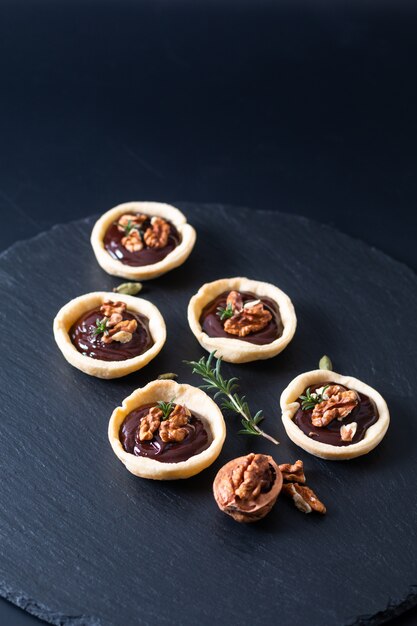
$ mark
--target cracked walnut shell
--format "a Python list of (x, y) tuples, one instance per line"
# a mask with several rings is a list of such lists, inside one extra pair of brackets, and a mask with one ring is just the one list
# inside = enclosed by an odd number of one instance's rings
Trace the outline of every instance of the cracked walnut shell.
[(251, 453), (245, 456), (239, 457), (230, 461), (220, 469), (215, 478), (213, 485), (213, 491), (215, 499), (220, 509), (238, 522), (250, 523), (260, 520), (268, 514), (274, 505), (282, 488), (283, 478), (279, 467), (271, 456)]

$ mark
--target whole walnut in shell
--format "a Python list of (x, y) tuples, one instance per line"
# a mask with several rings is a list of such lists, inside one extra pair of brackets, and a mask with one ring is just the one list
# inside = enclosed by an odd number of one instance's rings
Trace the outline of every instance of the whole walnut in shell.
[(213, 484), (213, 491), (215, 499), (220, 509), (237, 521), (247, 523), (258, 521), (267, 515), (274, 505), (282, 487), (283, 480), (281, 471), (271, 456), (267, 455), (250, 453), (250, 454), (231, 460), (219, 470)]

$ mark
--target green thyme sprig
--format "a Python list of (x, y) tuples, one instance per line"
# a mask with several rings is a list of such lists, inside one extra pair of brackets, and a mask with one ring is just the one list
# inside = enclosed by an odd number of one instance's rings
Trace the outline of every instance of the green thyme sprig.
[(162, 411), (163, 415), (162, 421), (164, 421), (168, 419), (170, 415), (174, 408), (174, 402), (173, 400), (169, 402), (159, 401), (157, 404), (158, 408)]
[(302, 410), (310, 410), (314, 408), (316, 404), (323, 402), (325, 398), (324, 399), (325, 392), (330, 385), (327, 385), (320, 389), (320, 393), (317, 393), (318, 390), (311, 392), (309, 387), (306, 391), (306, 395), (301, 395), (300, 398), (302, 402), (301, 406)]
[(128, 235), (130, 234), (132, 230), (137, 230), (142, 238), (144, 232), (140, 228), (139, 224), (138, 224), (130, 219), (129, 219), (127, 224), (124, 227), (125, 234)]
[(226, 308), (221, 307), (221, 306), (217, 307), (217, 314), (220, 318), (221, 322), (232, 317), (234, 313), (232, 305), (229, 302), (226, 307)]
[(207, 358), (203, 357), (198, 361), (184, 361), (193, 368), (192, 372), (201, 376), (205, 384), (200, 387), (209, 390), (216, 390), (214, 400), (223, 396), (222, 408), (230, 410), (240, 415), (242, 427), (238, 434), (262, 436), (278, 446), (279, 442), (260, 428), (259, 423), (264, 419), (261, 409), (252, 417), (248, 404), (245, 399), (245, 395), (241, 397), (236, 393), (238, 377), (234, 377), (227, 380), (221, 375), (221, 358), (216, 359), (215, 367), (212, 367), (214, 356), (214, 350)]
[(104, 333), (108, 334), (107, 326), (108, 320), (105, 316), (101, 321), (98, 317), (96, 320), (96, 327), (93, 332), (94, 332), (94, 335), (104, 334)]

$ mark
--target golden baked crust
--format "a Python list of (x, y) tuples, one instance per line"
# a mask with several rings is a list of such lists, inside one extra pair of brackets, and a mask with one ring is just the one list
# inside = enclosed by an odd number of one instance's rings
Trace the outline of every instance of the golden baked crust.
[[(327, 370), (319, 369), (304, 373), (296, 377), (281, 394), (280, 404), (282, 412), (282, 420), (288, 436), (298, 446), (310, 453), (321, 458), (332, 460), (344, 460), (354, 458), (368, 453), (380, 443), (388, 428), (390, 420), (389, 412), (386, 402), (376, 390), (355, 378), (338, 374)], [(363, 439), (356, 443), (345, 446), (336, 446), (316, 441), (305, 434), (293, 421), (295, 415), (300, 405), (297, 400), (306, 388), (316, 384), (325, 383), (329, 379), (350, 389), (365, 394), (375, 402), (379, 415), (377, 422), (368, 428)]]
[[(114, 452), (130, 472), (140, 477), (157, 480), (167, 480), (187, 478), (199, 473), (214, 462), (220, 453), (225, 439), (226, 431), (224, 420), (221, 411), (211, 398), (200, 389), (186, 384), (179, 384), (171, 380), (156, 380), (136, 390), (122, 402), (122, 406), (118, 407), (113, 411), (109, 423), (108, 432), (109, 440)], [(136, 456), (125, 451), (120, 441), (119, 433), (122, 422), (131, 411), (144, 405), (160, 401), (171, 402), (174, 398), (176, 403), (184, 405), (193, 413), (198, 415), (210, 429), (214, 440), (207, 449), (185, 461), (174, 463), (166, 463), (145, 457)]]
[[(90, 375), (101, 378), (108, 379), (121, 377), (142, 368), (160, 352), (166, 340), (166, 328), (164, 320), (158, 309), (147, 300), (123, 294), (117, 294), (105, 292), (92, 292), (73, 299), (61, 308), (54, 320), (53, 326), (54, 336), (57, 344), (67, 361), (76, 368)], [(72, 325), (85, 313), (101, 305), (105, 299), (125, 302), (129, 311), (146, 316), (149, 321), (149, 329), (154, 343), (146, 352), (133, 358), (122, 361), (105, 361), (82, 355), (73, 344), (68, 333)]]
[[(274, 357), (286, 347), (294, 335), (297, 323), (296, 316), (292, 302), (286, 294), (272, 284), (241, 277), (234, 277), (217, 280), (203, 285), (191, 299), (188, 306), (188, 322), (193, 333), (201, 345), (209, 352), (216, 350), (216, 357), (221, 357), (225, 361), (235, 363), (242, 363)], [(210, 337), (202, 330), (199, 320), (204, 307), (211, 302), (220, 294), (229, 290), (252, 292), (260, 297), (268, 297), (278, 304), (284, 329), (282, 336), (267, 345), (257, 345), (234, 338)]]
[[(196, 230), (188, 224), (185, 216), (176, 208), (170, 205), (156, 202), (138, 202), (134, 201), (121, 204), (109, 210), (100, 217), (93, 227), (91, 238), (91, 244), (98, 263), (106, 272), (112, 275), (129, 279), (149, 280), (157, 277), (181, 265), (189, 256), (194, 246), (196, 238)], [(132, 267), (112, 258), (104, 246), (103, 240), (108, 227), (123, 214), (140, 213), (153, 216), (161, 217), (169, 221), (175, 226), (181, 237), (181, 243), (162, 260), (154, 264), (137, 267)]]

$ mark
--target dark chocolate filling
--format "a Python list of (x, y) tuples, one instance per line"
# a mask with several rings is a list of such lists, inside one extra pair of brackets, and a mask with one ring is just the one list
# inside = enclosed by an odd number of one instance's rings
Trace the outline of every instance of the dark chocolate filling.
[[(144, 245), (143, 249), (135, 252), (131, 252), (124, 247), (121, 242), (126, 233), (120, 232), (117, 225), (117, 220), (108, 227), (103, 240), (104, 246), (109, 253), (111, 257), (129, 266), (142, 266), (154, 264), (162, 260), (179, 245), (181, 238), (175, 226), (169, 222), (170, 228), (170, 232), (166, 246), (162, 248), (152, 248)], [(147, 228), (151, 226), (151, 215), (141, 226), (140, 229), (144, 232)]]
[(132, 358), (144, 353), (153, 345), (153, 341), (149, 329), (148, 319), (144, 316), (126, 311), (123, 314), (123, 319), (128, 320), (135, 319), (137, 322), (137, 328), (132, 335), (132, 340), (124, 344), (116, 341), (106, 344), (102, 342), (102, 334), (95, 335), (96, 323), (97, 318), (102, 320), (104, 316), (100, 311), (100, 306), (89, 311), (79, 318), (71, 328), (69, 334), (72, 342), (78, 351), (85, 356), (106, 361), (120, 361)]
[(151, 407), (156, 405), (150, 404), (136, 409), (127, 415), (120, 428), (119, 437), (123, 447), (126, 452), (139, 456), (147, 457), (161, 462), (170, 463), (185, 461), (191, 457), (200, 453), (208, 448), (212, 441), (212, 435), (205, 427), (202, 420), (197, 416), (193, 414), (189, 419), (189, 424), (184, 427), (188, 430), (188, 434), (182, 442), (170, 442), (166, 443), (162, 441), (157, 430), (152, 440), (137, 443), (135, 437), (141, 418), (145, 416)]
[(266, 327), (259, 331), (251, 333), (245, 337), (241, 337), (229, 333), (224, 330), (224, 324), (226, 320), (221, 321), (217, 311), (218, 307), (226, 308), (226, 301), (230, 291), (226, 291), (218, 296), (214, 300), (204, 307), (199, 320), (203, 331), (210, 337), (217, 337), (232, 338), (258, 345), (262, 345), (270, 343), (279, 338), (283, 332), (283, 325), (277, 303), (266, 297), (261, 297), (249, 292), (239, 292), (242, 296), (244, 305), (247, 302), (260, 299), (265, 307), (272, 314), (272, 318)]
[[(302, 410), (301, 405), (294, 417), (294, 423), (308, 436), (315, 441), (336, 446), (347, 446), (358, 442), (363, 439), (368, 428), (377, 422), (379, 418), (378, 410), (373, 400), (366, 395), (357, 392), (360, 399), (359, 403), (350, 414), (341, 420), (335, 419), (326, 426), (322, 427), (315, 427), (311, 421), (311, 417), (313, 410)], [(342, 425), (346, 425), (353, 422), (357, 422), (357, 429), (352, 441), (348, 442), (342, 440), (340, 434), (340, 429)], [(318, 388), (327, 385), (340, 384), (333, 382), (326, 382), (310, 386), (310, 392), (314, 392)], [(305, 395), (307, 390), (305, 390), (302, 395)], [(296, 400), (301, 404), (301, 399)]]

